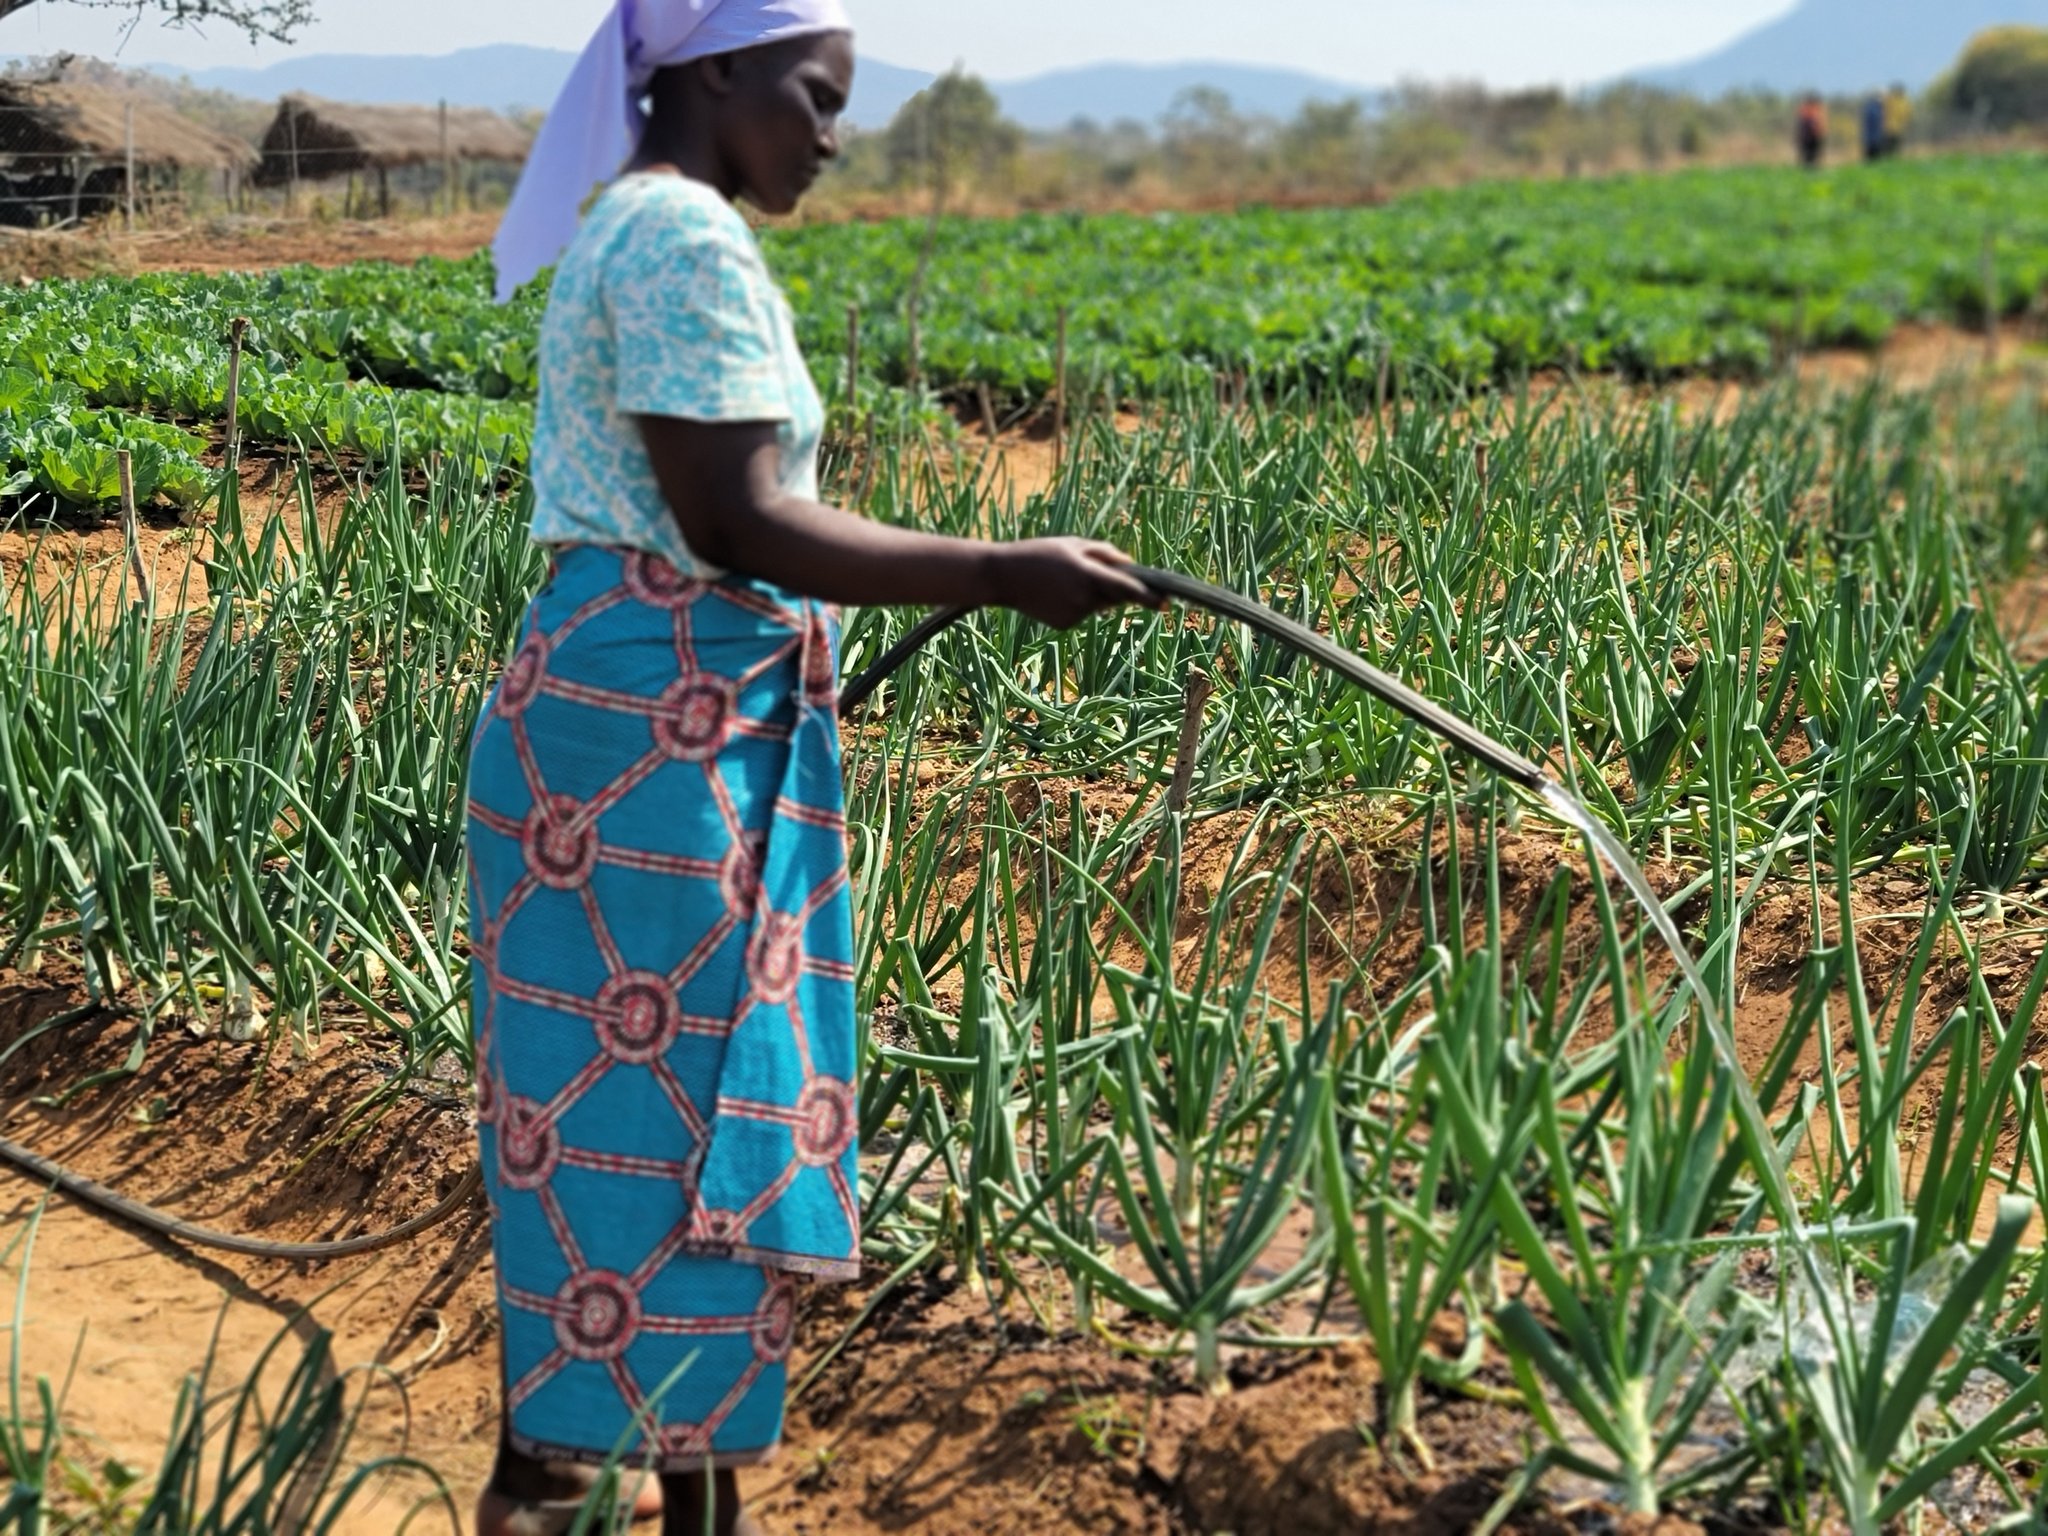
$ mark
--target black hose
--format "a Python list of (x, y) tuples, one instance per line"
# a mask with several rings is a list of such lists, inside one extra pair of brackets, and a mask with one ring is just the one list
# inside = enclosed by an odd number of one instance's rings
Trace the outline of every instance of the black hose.
[(968, 606), (934, 610), (900, 639), (876, 662), (865, 670), (851, 683), (842, 687), (839, 699), (839, 712), (842, 719), (849, 718), (892, 676), (932, 640), (976, 611)]
[(256, 1258), (302, 1262), (327, 1262), (367, 1254), (397, 1245), (441, 1223), (469, 1203), (481, 1188), (481, 1174), (474, 1168), (464, 1174), (450, 1194), (429, 1211), (385, 1232), (345, 1239), (315, 1242), (283, 1242), (220, 1232), (169, 1215), (78, 1174), (14, 1142), (0, 1139), (0, 1159), (38, 1180), (144, 1230), (189, 1247), (219, 1250)]
[[(1529, 790), (1541, 790), (1552, 778), (1543, 768), (1321, 634), (1237, 592), (1172, 572), (1139, 566), (1131, 572), (1154, 593), (1254, 629), (1336, 673), (1424, 727), (1455, 748)], [(842, 717), (860, 708), (886, 680), (935, 637), (968, 615), (968, 608), (933, 611), (841, 692)]]

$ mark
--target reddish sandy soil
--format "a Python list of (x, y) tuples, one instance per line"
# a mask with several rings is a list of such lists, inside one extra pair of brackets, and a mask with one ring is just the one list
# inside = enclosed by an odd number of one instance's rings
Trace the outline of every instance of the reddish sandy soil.
[(413, 261), (425, 256), (463, 258), (486, 246), (495, 234), (497, 215), (467, 214), (454, 217), (387, 222), (284, 220), (226, 217), (176, 228), (145, 231), (129, 237), (111, 229), (51, 234), (0, 231), (0, 280), (158, 271), (255, 271), (302, 263), (332, 266), (367, 260)]

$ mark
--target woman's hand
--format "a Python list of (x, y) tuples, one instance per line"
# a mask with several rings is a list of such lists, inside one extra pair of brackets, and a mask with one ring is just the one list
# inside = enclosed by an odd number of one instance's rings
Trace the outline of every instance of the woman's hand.
[(997, 603), (1055, 628), (1070, 628), (1097, 612), (1133, 604), (1157, 606), (1159, 599), (1130, 572), (1131, 559), (1112, 545), (1073, 537), (1046, 537), (993, 546), (989, 552), (991, 589)]

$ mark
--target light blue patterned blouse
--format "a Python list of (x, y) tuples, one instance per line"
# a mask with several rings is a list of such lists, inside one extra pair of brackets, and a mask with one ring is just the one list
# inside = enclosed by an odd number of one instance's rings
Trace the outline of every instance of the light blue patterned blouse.
[(714, 188), (681, 176), (634, 174), (620, 179), (598, 199), (557, 271), (542, 334), (539, 395), (531, 459), (536, 501), (530, 537), (543, 544), (601, 544), (650, 550), (700, 579), (723, 574), (693, 555), (660, 491), (632, 416), (654, 415), (708, 422), (778, 422), (784, 491), (815, 499), (817, 451), (824, 421), (820, 400), (795, 338), (791, 314), (743, 217)]

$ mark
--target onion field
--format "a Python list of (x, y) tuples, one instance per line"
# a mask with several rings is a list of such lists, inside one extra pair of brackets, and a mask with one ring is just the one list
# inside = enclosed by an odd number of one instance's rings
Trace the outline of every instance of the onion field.
[[(2048, 403), (2032, 370), (2018, 387), (1808, 389), (1778, 368), (1784, 343), (1878, 337), (1909, 317), (1981, 318), (1985, 219), (2040, 221), (2043, 165), (2021, 159), (1889, 166), (1870, 181), (1755, 172), (1446, 193), (1358, 213), (944, 226), (923, 321), (922, 394), (908, 395), (902, 316), (917, 230), (807, 227), (770, 240), (838, 405), (827, 487), (873, 517), (963, 534), (1083, 533), (1256, 598), (1334, 639), (1553, 772), (1644, 865), (1706, 979), (1695, 997), (1651, 923), (1549, 806), (1469, 765), (1414, 725), (1245, 629), (1180, 610), (1103, 617), (1064, 635), (988, 613), (940, 637), (845, 726), (864, 1065), (860, 1104), (869, 1289), (939, 1273), (985, 1300), (991, 1326), (1080, 1336), (1208, 1393), (1245, 1368), (1361, 1343), (1380, 1390), (1364, 1440), (1403, 1467), (1432, 1466), (1438, 1404), (1478, 1399), (1518, 1414), (1532, 1452), (1489, 1516), (1497, 1528), (1571, 1497), (1765, 1530), (2040, 1529), (2048, 1128), (2035, 1015), (2048, 982), (2046, 617), (2028, 603), (2048, 515)], [(524, 537), (523, 431), (537, 300), (487, 311), (481, 266), (53, 284), (0, 299), (0, 475), (17, 459), (0, 631), (0, 968), (78, 980), (80, 1006), (128, 1010), (140, 1036), (197, 1028), (307, 1056), (337, 1031), (374, 1037), (403, 1059), (393, 1087), (469, 1071), (463, 844), (465, 747), (545, 562)], [(104, 448), (163, 433), (160, 496), (185, 510), (196, 558), (139, 593), (130, 564), (69, 555), (106, 486), (56, 486), (59, 432)], [(934, 415), (937, 394), (985, 383), (1016, 410), (1048, 393), (1055, 306), (1072, 310), (1072, 424), (1058, 472), (1035, 489)], [(322, 501), (309, 469), (260, 494), (217, 467), (228, 312), (257, 322), (240, 423), (252, 450), (293, 445), (346, 471), (347, 493)], [(1708, 408), (1580, 376), (1608, 368), (1741, 372)], [(2027, 311), (2048, 275), (2039, 230), (1995, 268), (1996, 311)], [(846, 674), (879, 658), (917, 615), (849, 613)], [(849, 302), (867, 318), (868, 411), (850, 410), (837, 369)], [(0, 1454), (34, 1486), (25, 1396)], [(1272, 284), (1231, 279), (1250, 247), (1297, 266)], [(811, 1361), (863, 1348), (859, 1319)]]

